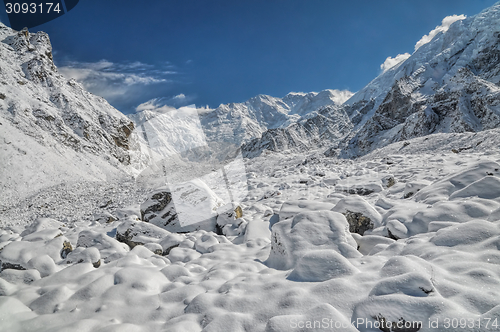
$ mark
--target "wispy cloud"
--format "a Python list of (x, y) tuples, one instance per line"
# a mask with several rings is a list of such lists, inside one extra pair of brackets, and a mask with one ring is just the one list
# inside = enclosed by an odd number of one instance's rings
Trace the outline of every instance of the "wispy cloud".
[(144, 111), (145, 110), (158, 112), (162, 113), (177, 109), (177, 108), (185, 106), (195, 99), (195, 96), (187, 96), (181, 93), (172, 97), (166, 98), (155, 98), (143, 103), (136, 107), (136, 112)]
[(116, 98), (120, 97), (126, 94), (133, 94), (137, 89), (141, 89), (148, 85), (173, 82), (168, 76), (177, 73), (172, 70), (166, 70), (163, 67), (157, 68), (153, 65), (140, 62), (115, 63), (104, 59), (96, 62), (80, 62), (70, 61), (59, 67), (59, 72), (68, 78), (73, 78), (82, 84), (89, 91), (105, 98), (111, 102)]
[(403, 54), (399, 54), (395, 57), (394, 58), (390, 57), (387, 57), (383, 64), (380, 65), (380, 66), (382, 73), (383, 73), (406, 60), (407, 59), (411, 56), (408, 52)]
[[(457, 21), (465, 19), (467, 15), (452, 15), (444, 18), (441, 24), (427, 34), (422, 37), (415, 45), (415, 51), (425, 44), (430, 42), (438, 33), (442, 32), (446, 32), (453, 23)], [(411, 56), (408, 52), (403, 54), (399, 54), (394, 57), (387, 57), (383, 64), (380, 65), (381, 72), (383, 73), (399, 64), (403, 62)]]
[(459, 20), (462, 20), (466, 18), (466, 15), (453, 15), (445, 17), (442, 21), (442, 24), (438, 26), (429, 33), (429, 34), (424, 36), (416, 43), (415, 47), (415, 51), (423, 45), (431, 41), (438, 33), (442, 32), (446, 32), (453, 23)]

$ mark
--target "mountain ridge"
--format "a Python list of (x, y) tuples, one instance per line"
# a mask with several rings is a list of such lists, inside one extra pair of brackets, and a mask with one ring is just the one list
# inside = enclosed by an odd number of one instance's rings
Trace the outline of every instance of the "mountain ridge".
[(80, 179), (101, 180), (133, 173), (133, 168), (129, 166), (136, 161), (131, 157), (140, 153), (134, 139), (134, 126), (131, 121), (102, 98), (85, 91), (81, 85), (74, 80), (68, 80), (58, 73), (52, 59), (52, 47), (48, 35), (43, 32), (31, 33), (26, 30), (15, 31), (0, 23), (0, 115), (1, 168), (6, 171), (0, 174), (2, 197), (2, 205), (42, 188), (65, 181), (70, 182)]
[[(323, 146), (330, 145), (326, 152), (329, 156), (338, 156), (344, 158), (356, 158), (392, 143), (435, 133), (449, 133), (474, 132), (497, 127), (500, 123), (500, 109), (498, 100), (500, 76), (500, 50), (498, 46), (500, 39), (500, 2), (474, 16), (457, 21), (450, 25), (448, 30), (437, 33), (428, 43), (422, 45), (408, 58), (382, 73), (341, 105), (335, 111), (346, 115), (353, 130), (339, 139), (323, 142)], [(303, 135), (300, 143), (295, 141), (299, 138), (289, 133), (269, 132), (245, 145), (250, 150), (247, 155), (255, 155), (264, 150), (279, 150), (278, 145), (267, 144), (274, 139), (279, 141), (286, 137), (290, 138), (285, 146), (302, 147), (297, 150), (305, 150), (317, 147), (313, 135)], [(319, 130), (327, 128), (330, 124), (319, 117), (316, 121)], [(290, 131), (296, 130), (291, 126)]]

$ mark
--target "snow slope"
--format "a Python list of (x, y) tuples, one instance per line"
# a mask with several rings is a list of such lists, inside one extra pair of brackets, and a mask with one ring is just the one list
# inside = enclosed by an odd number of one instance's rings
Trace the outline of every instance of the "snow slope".
[(131, 173), (131, 158), (137, 151), (132, 132), (134, 128), (133, 123), (104, 100), (85, 91), (82, 86), (73, 80), (69, 81), (59, 74), (52, 60), (51, 46), (48, 35), (42, 32), (34, 34), (24, 31), (16, 32), (0, 23), (0, 167), (2, 171), (0, 175), (1, 192), (0, 205), (6, 206), (15, 201), (44, 187), (83, 179), (94, 181), (123, 176), (123, 172)]

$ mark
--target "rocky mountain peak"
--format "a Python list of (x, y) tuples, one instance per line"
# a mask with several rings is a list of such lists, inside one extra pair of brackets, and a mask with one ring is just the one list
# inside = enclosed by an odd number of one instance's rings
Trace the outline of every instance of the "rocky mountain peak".
[(359, 156), (391, 143), (435, 133), (445, 133), (474, 132), (497, 127), (500, 110), (498, 101), (500, 76), (500, 4), (496, 4), (475, 16), (454, 22), (446, 32), (439, 33), (428, 43), (417, 49), (407, 60), (383, 73), (345, 103), (344, 107), (355, 127), (354, 131), (345, 142), (342, 156), (347, 157)]
[[(100, 178), (107, 168), (110, 172), (116, 172), (116, 168), (123, 169), (132, 162), (131, 157), (137, 150), (132, 133), (134, 126), (130, 120), (100, 97), (91, 94), (74, 80), (68, 80), (58, 73), (53, 61), (51, 41), (45, 32), (30, 33), (27, 29), (15, 31), (1, 24), (0, 29), (0, 142), (9, 142), (2, 152), (3, 168), (12, 170), (1, 176), (2, 189), (16, 191), (24, 186), (37, 187), (64, 180), (69, 180), (77, 174), (87, 178)], [(21, 168), (13, 169), (8, 165), (26, 165), (35, 165), (39, 169)]]

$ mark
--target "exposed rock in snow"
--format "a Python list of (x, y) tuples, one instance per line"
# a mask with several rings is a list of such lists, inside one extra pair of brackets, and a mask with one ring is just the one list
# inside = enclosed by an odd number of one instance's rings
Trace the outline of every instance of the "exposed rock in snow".
[(349, 224), (349, 231), (352, 233), (357, 233), (362, 235), (367, 231), (381, 226), (382, 217), (377, 210), (376, 210), (367, 202), (362, 197), (355, 195), (349, 196), (342, 199), (332, 208), (332, 211), (338, 212), (343, 214)]
[(138, 245), (144, 245), (150, 243), (157, 243), (164, 238), (170, 235), (170, 232), (167, 231), (150, 223), (138, 221), (127, 221), (119, 225), (116, 230), (116, 239), (121, 242), (127, 244), (131, 249)]
[(218, 209), (227, 204), (201, 179), (195, 179), (187, 182), (171, 185), (170, 188), (161, 188), (151, 195), (149, 199), (141, 205), (141, 214), (144, 221), (148, 222), (172, 232), (181, 232), (192, 231), (201, 229), (209, 231), (215, 231), (218, 212), (222, 212)]

